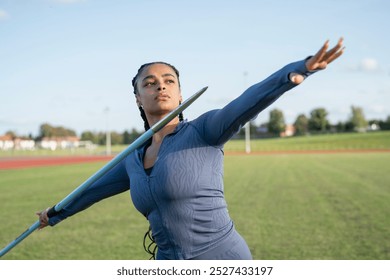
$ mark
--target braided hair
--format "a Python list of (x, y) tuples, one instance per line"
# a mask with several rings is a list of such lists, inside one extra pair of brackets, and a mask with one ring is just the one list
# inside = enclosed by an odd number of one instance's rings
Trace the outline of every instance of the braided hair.
[[(138, 70), (136, 75), (132, 80), (133, 91), (135, 95), (136, 94), (138, 93), (137, 85), (138, 79), (143, 70), (148, 67), (155, 64), (162, 64), (170, 67), (175, 73), (178, 79), (179, 87), (180, 89), (179, 71), (172, 65), (168, 63), (159, 61), (148, 63), (142, 65)], [(146, 132), (149, 128), (150, 128), (150, 126), (147, 120), (145, 112), (142, 107), (143, 106), (139, 106), (140, 114), (144, 122), (144, 127)], [(183, 115), (181, 112), (179, 115), (179, 121), (183, 121), (184, 119)]]

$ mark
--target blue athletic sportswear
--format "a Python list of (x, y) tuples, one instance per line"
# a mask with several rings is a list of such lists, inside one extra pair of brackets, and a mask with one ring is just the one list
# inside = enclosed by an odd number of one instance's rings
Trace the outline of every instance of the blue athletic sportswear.
[(158, 247), (157, 259), (250, 259), (251, 255), (245, 242), (236, 231), (228, 212), (224, 196), (223, 179), (223, 145), (247, 122), (272, 103), (284, 93), (295, 86), (288, 77), (291, 72), (296, 72), (306, 77), (312, 73), (305, 68), (305, 61), (298, 61), (284, 67), (263, 81), (252, 86), (236, 99), (222, 109), (209, 111), (192, 121), (181, 121), (172, 133), (164, 137), (156, 160), (150, 175), (145, 172), (143, 164), (145, 145), (136, 150), (86, 190), (79, 197), (62, 209), (58, 215), (50, 218), (49, 223), (53, 225), (105, 198), (130, 190), (132, 200), (136, 208), (149, 220), (154, 238)]

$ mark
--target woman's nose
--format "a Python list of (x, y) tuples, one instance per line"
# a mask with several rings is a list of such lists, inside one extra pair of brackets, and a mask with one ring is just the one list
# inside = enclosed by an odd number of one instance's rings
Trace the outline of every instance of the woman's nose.
[(159, 84), (157, 90), (159, 91), (167, 89), (165, 87), (165, 86), (160, 84), (160, 86)]

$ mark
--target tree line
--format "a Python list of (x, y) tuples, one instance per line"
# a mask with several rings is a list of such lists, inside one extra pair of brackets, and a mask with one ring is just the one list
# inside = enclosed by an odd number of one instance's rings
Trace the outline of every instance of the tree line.
[[(388, 116), (386, 120), (367, 120), (364, 115), (363, 109), (361, 107), (351, 106), (351, 113), (349, 118), (344, 122), (339, 122), (335, 124), (331, 124), (328, 118), (329, 114), (325, 108), (314, 108), (307, 117), (305, 114), (299, 114), (293, 123), (294, 129), (294, 136), (299, 136), (311, 134), (336, 133), (351, 132), (364, 132), (368, 130), (390, 130), (390, 116)], [(269, 121), (258, 126), (257, 126), (252, 123), (250, 125), (251, 136), (260, 138), (265, 137), (280, 137), (281, 134), (286, 131), (287, 124), (286, 124), (283, 112), (278, 109), (273, 109), (269, 115)], [(243, 130), (238, 135), (243, 136), (244, 132)]]
[[(10, 130), (4, 134), (9, 135), (13, 139), (20, 138), (27, 139), (31, 139), (39, 142), (40, 141), (45, 138), (77, 137), (78, 137), (77, 133), (73, 130), (62, 126), (54, 126), (47, 123), (43, 123), (45, 124), (40, 125), (38, 135), (34, 137), (32, 134), (25, 136), (21, 136)], [(131, 130), (127, 130), (122, 133), (120, 133), (113, 131), (110, 132), (111, 140), (111, 144), (115, 145), (122, 144), (130, 144), (143, 133), (136, 130), (135, 128)], [(81, 141), (90, 141), (95, 144), (102, 145), (106, 145), (106, 132), (83, 131), (79, 137)]]
[[(294, 136), (313, 134), (329, 133), (356, 132), (361, 132), (365, 131), (369, 128), (373, 128), (383, 130), (390, 130), (390, 116), (385, 120), (366, 120), (362, 107), (351, 106), (351, 113), (349, 118), (344, 122), (340, 122), (332, 125), (328, 119), (329, 113), (325, 108), (314, 108), (307, 117), (305, 114), (299, 114), (293, 124), (294, 128)], [(252, 121), (250, 124), (251, 138), (279, 137), (286, 129), (287, 125), (282, 111), (278, 109), (270, 111), (268, 122), (256, 126)], [(74, 130), (60, 126), (55, 126), (45, 123), (40, 126), (38, 136), (34, 137), (31, 135), (22, 137), (39, 141), (44, 138), (63, 137), (76, 137), (77, 135)], [(126, 130), (122, 133), (110, 131), (112, 145), (123, 144), (130, 144), (145, 131), (139, 131), (134, 128), (130, 130)], [(80, 141), (90, 141), (95, 144), (102, 145), (106, 145), (106, 132), (83, 131), (80, 136)], [(5, 134), (14, 138), (19, 137), (13, 131), (9, 131)], [(237, 135), (238, 138), (243, 136), (245, 132), (243, 128)]]
[[(34, 140), (40, 140), (44, 138), (61, 137), (70, 137), (77, 136), (75, 130), (67, 129), (61, 126), (53, 126), (49, 124), (45, 123), (40, 126), (39, 133), (38, 137)], [(125, 130), (122, 134), (114, 131), (110, 131), (111, 145), (126, 144), (130, 144), (143, 133), (136, 130), (135, 128), (130, 131)], [(90, 141), (95, 144), (102, 145), (106, 145), (106, 132), (101, 132), (85, 131), (81, 133), (80, 138), (81, 141)]]

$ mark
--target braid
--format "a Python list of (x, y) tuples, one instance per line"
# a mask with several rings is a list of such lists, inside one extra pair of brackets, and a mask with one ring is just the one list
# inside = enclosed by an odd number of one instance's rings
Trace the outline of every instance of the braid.
[[(179, 115), (179, 120), (181, 123), (184, 119), (184, 117), (182, 111)], [(181, 105), (181, 102), (178, 104)]]
[[(164, 62), (156, 61), (158, 62), (154, 62), (143, 64), (138, 70), (136, 76), (132, 79), (133, 93), (136, 94), (138, 93), (137, 85), (138, 79), (143, 70), (149, 66), (155, 64), (163, 64), (168, 66), (171, 67), (177, 76), (179, 85), (179, 89), (180, 88), (179, 71), (172, 65), (168, 63)], [(141, 116), (144, 121), (144, 126), (146, 132), (150, 127), (150, 126), (147, 120), (146, 115), (142, 107), (139, 107), (140, 113)], [(179, 121), (183, 121), (184, 117), (182, 113), (180, 113), (179, 116)]]
[(150, 128), (150, 126), (147, 120), (145, 112), (141, 106), (139, 108), (141, 117), (144, 121), (144, 125), (145, 131), (149, 130)]

